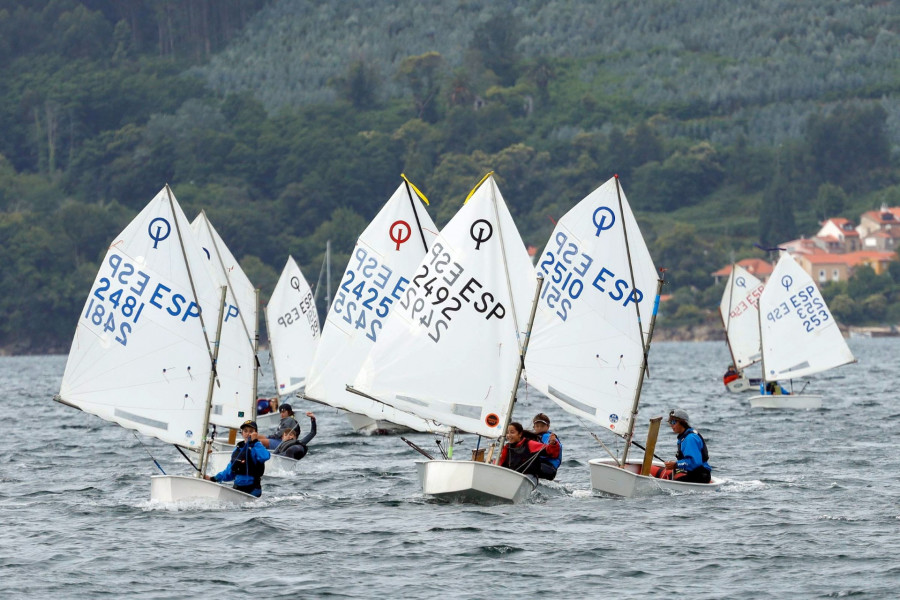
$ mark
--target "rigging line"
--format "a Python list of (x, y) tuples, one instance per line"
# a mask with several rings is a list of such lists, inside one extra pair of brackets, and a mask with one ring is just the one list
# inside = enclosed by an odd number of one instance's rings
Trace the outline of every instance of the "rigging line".
[(133, 429), (132, 431), (133, 435), (138, 442), (145, 450), (158, 469), (162, 472), (163, 475), (167, 475), (163, 469), (156, 459), (152, 455), (149, 450), (138, 437)]
[(581, 418), (576, 415), (576, 417), (581, 424), (584, 429), (594, 438), (609, 455), (614, 461), (618, 462), (618, 458), (609, 448), (594, 432), (589, 429)]
[(199, 472), (200, 468), (196, 466), (190, 458), (185, 453), (180, 446), (176, 445), (175, 446), (175, 447), (179, 452), (188, 462), (195, 470)]
[(215, 365), (214, 352), (211, 345), (203, 316), (203, 308), (198, 297), (192, 273), (184, 245), (184, 240), (179, 223), (178, 215), (175, 209), (175, 199), (167, 182), (165, 188), (168, 196), (170, 208), (178, 237), (179, 242), (193, 297), (200, 310), (198, 315), (203, 333), (207, 344), (207, 348), (210, 359), (213, 364), (213, 370), (215, 370)]
[[(238, 310), (240, 320), (246, 337), (256, 356), (256, 349), (254, 346), (244, 314), (236, 295), (229, 274), (229, 269), (225, 268), (225, 264), (222, 258), (215, 235), (213, 235), (214, 229), (206, 214), (204, 208), (201, 213), (205, 225), (218, 260), (219, 266), (223, 272), (230, 296)], [(239, 262), (237, 267), (240, 268)]]
[(413, 214), (415, 218), (418, 230), (423, 244), (424, 250), (426, 252), (428, 251), (428, 247), (416, 208), (411, 187), (416, 188), (408, 180), (405, 175), (400, 174), (404, 181)]
[(320, 272), (316, 284), (314, 294), (314, 301), (318, 299), (319, 291), (322, 278), (323, 274), (325, 270), (327, 259), (327, 253), (323, 258), (322, 264), (320, 268)]

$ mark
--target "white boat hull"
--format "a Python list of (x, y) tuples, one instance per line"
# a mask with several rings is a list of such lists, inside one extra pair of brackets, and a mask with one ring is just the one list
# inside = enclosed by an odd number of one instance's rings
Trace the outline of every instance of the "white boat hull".
[(234, 489), (225, 485), (196, 477), (163, 475), (151, 477), (151, 500), (162, 502), (175, 502), (188, 500), (205, 499), (236, 504), (240, 504), (256, 500), (254, 496)]
[[(280, 413), (276, 411), (261, 415), (256, 418), (258, 430), (262, 435), (277, 429), (281, 419)], [(238, 442), (240, 439), (240, 435), (238, 435)]]
[(424, 494), (450, 501), (482, 503), (486, 502), (517, 503), (526, 499), (537, 486), (536, 479), (503, 467), (481, 462), (458, 460), (431, 460), (429, 461), (417, 461), (417, 470), (420, 483)]
[[(271, 454), (270, 458), (265, 464), (265, 476), (281, 476), (300, 471), (299, 467), (300, 461), (281, 455)], [(219, 451), (215, 451), (210, 455), (207, 470), (208, 473), (215, 474), (224, 470), (229, 463), (232, 454), (232, 450), (223, 450)]]
[(363, 415), (344, 411), (347, 418), (355, 432), (370, 435), (387, 435), (411, 432), (413, 430), (405, 426), (396, 424), (385, 420), (375, 420)]
[(787, 409), (800, 410), (812, 410), (822, 408), (822, 396), (814, 395), (792, 395), (762, 395), (751, 398), (750, 401), (751, 408)]
[[(589, 459), (592, 489), (603, 493), (626, 497), (646, 496), (667, 492), (689, 493), (694, 492), (707, 492), (714, 491), (721, 486), (722, 481), (713, 477), (709, 484), (681, 482), (676, 480), (668, 480), (640, 475), (642, 460), (629, 461), (622, 469), (614, 459)], [(654, 465), (663, 466), (662, 462), (654, 461)]]
[(749, 379), (743, 376), (726, 384), (726, 388), (731, 392), (736, 393), (750, 392), (759, 390), (760, 379)]

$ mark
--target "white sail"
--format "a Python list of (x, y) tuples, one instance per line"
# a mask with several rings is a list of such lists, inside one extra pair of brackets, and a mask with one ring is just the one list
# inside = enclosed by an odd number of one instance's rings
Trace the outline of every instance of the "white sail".
[(256, 337), (258, 318), (258, 303), (256, 290), (205, 214), (201, 212), (192, 223), (191, 227), (207, 259), (206, 264), (217, 285), (227, 287), (224, 315), (217, 362), (217, 383), (213, 390), (213, 400), (210, 416), (210, 423), (222, 427), (238, 429), (244, 421), (251, 418), (256, 400), (256, 349)]
[(739, 265), (735, 264), (727, 281), (720, 305), (720, 312), (723, 322), (727, 339), (736, 367), (741, 370), (761, 360), (759, 328), (758, 303), (764, 287), (762, 282)]
[(499, 437), (510, 408), (523, 337), (521, 333), (527, 324), (536, 283), (533, 265), (493, 177), (488, 177), (435, 239), (393, 310), (354, 383), (355, 388), (387, 404), (451, 427), (493, 438)]
[[(625, 195), (621, 191), (621, 208), (614, 177), (587, 196), (560, 219), (535, 267), (545, 278), (526, 359), (527, 380), (568, 412), (590, 420), (620, 435), (627, 434), (640, 378), (646, 340), (657, 300), (658, 274)], [(632, 289), (629, 250), (636, 288)]]
[(274, 368), (276, 392), (280, 398), (305, 388), (306, 380), (320, 337), (319, 321), (314, 299), (309, 286), (294, 258), (290, 255), (266, 307), (266, 318), (271, 358)]
[(105, 256), (79, 318), (61, 386), (60, 400), (104, 419), (170, 443), (196, 448), (202, 444), (204, 419), (210, 382), (211, 362), (222, 292), (208, 271), (205, 257), (178, 203), (164, 188), (113, 242)]
[(783, 253), (776, 266), (759, 300), (760, 319), (759, 324), (762, 344), (764, 376), (767, 381), (802, 377), (856, 361), (843, 337), (820, 292), (811, 278), (788, 253)]
[(404, 181), (359, 237), (331, 305), (309, 373), (305, 394), (310, 399), (355, 413), (401, 425), (420, 431), (429, 431), (435, 428), (420, 418), (348, 392), (346, 386), (351, 383), (372, 346), (381, 340), (385, 323), (390, 313), (395, 310), (426, 251), (433, 241), (437, 228), (419, 200)]

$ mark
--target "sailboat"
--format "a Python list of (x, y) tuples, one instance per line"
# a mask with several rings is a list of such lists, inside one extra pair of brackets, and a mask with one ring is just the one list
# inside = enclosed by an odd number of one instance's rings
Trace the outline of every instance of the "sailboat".
[[(397, 302), (350, 389), (366, 397), (448, 427), (502, 441), (511, 418), (528, 339), (538, 281), (532, 263), (491, 172), (475, 188), (463, 206), (434, 240)], [(447, 460), (429, 460), (416, 463), (419, 480), (424, 494), (456, 501), (518, 502), (526, 498), (538, 485), (532, 477), (486, 462), (452, 459), (452, 438)]]
[(403, 175), (404, 180), (359, 237), (331, 305), (309, 372), (303, 398), (345, 410), (354, 430), (363, 433), (391, 433), (405, 431), (433, 431), (435, 426), (418, 417), (349, 393), (345, 385), (352, 381), (371, 347), (381, 340), (386, 320), (404, 298), (403, 294), (436, 233), (436, 228), (422, 204), (428, 201)]
[[(526, 360), (527, 381), (569, 413), (594, 423), (625, 441), (619, 457), (604, 444), (611, 457), (589, 460), (592, 488), (601, 492), (624, 496), (667, 488), (701, 487), (702, 491), (716, 487), (711, 484), (691, 484), (648, 477), (653, 456), (653, 444), (647, 444), (644, 460), (629, 460), (642, 389), (662, 283), (619, 181), (616, 176), (589, 194), (559, 220), (535, 268), (548, 279), (539, 301), (530, 348)], [(651, 422), (651, 432), (658, 431), (659, 417)]]
[[(284, 398), (305, 390), (306, 380), (320, 337), (319, 321), (314, 298), (309, 286), (294, 258), (289, 256), (265, 311), (268, 336), (276, 393), (279, 403)], [(277, 426), (278, 419), (270, 417), (272, 426)], [(264, 416), (257, 419), (258, 423), (263, 423)], [(268, 414), (278, 417), (278, 412)]]
[[(219, 385), (214, 390), (214, 396), (222, 396), (222, 404), (230, 403), (234, 405), (234, 411), (217, 411), (210, 415), (210, 423), (213, 428), (213, 451), (208, 458), (208, 472), (217, 474), (229, 464), (237, 436), (237, 431), (243, 421), (235, 422), (222, 415), (236, 414), (255, 419), (262, 433), (263, 427), (256, 418), (256, 402), (259, 367), (258, 352), (258, 314), (259, 294), (208, 218), (204, 210), (192, 222), (191, 227), (208, 259), (207, 263), (217, 284), (227, 287), (227, 299), (234, 313), (235, 326), (224, 328), (217, 363), (220, 379), (235, 379), (235, 384), (230, 387)], [(274, 454), (266, 464), (266, 473), (271, 476), (295, 471), (298, 461)]]
[[(776, 392), (782, 391), (776, 380), (797, 379), (856, 361), (841, 333), (819, 290), (808, 273), (801, 268), (789, 253), (783, 252), (759, 300), (758, 328), (760, 333), (763, 377), (766, 383), (773, 383)], [(804, 394), (802, 389), (799, 393), (758, 395), (750, 399), (753, 408), (818, 409), (822, 404), (821, 396)]]
[(239, 503), (254, 500), (253, 496), (205, 479), (210, 422), (226, 427), (236, 427), (249, 416), (236, 400), (243, 390), (245, 373), (254, 369), (253, 359), (241, 366), (236, 359), (228, 364), (229, 373), (217, 373), (217, 362), (227, 340), (238, 340), (243, 330), (237, 305), (228, 301), (227, 288), (216, 282), (206, 256), (168, 185), (126, 227), (107, 251), (79, 318), (57, 401), (178, 447), (197, 452), (198, 465), (194, 477), (167, 475), (151, 477), (151, 499), (163, 501), (203, 498)]
[(759, 337), (758, 308), (759, 298), (764, 288), (763, 283), (740, 265), (733, 264), (720, 304), (720, 314), (725, 330), (726, 340), (732, 360), (732, 365), (736, 373), (725, 384), (727, 389), (732, 392), (747, 392), (756, 390), (761, 380), (757, 378), (749, 378), (744, 374), (745, 369), (761, 360)]

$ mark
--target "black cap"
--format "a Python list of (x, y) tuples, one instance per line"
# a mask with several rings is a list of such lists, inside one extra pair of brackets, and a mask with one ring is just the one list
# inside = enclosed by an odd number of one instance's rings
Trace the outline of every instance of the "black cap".
[(242, 423), (240, 429), (244, 429), (246, 427), (251, 427), (254, 431), (258, 431), (258, 428), (256, 422), (252, 420), (246, 420), (246, 421)]
[(293, 411), (291, 405), (287, 403), (286, 403), (279, 405), (279, 411), (287, 411), (291, 414), (293, 414)]

